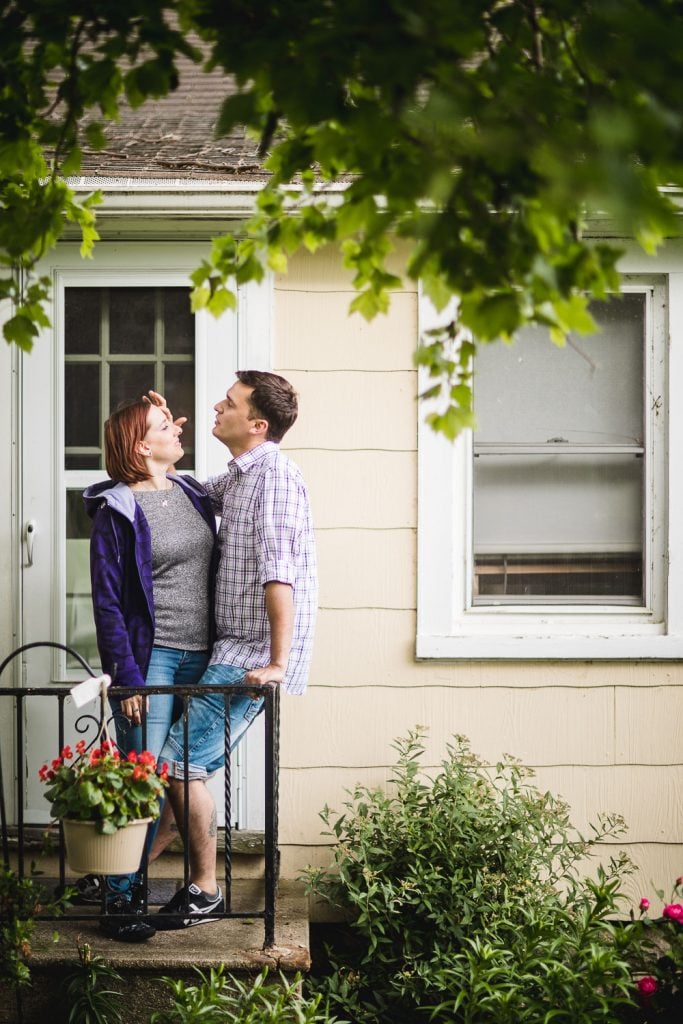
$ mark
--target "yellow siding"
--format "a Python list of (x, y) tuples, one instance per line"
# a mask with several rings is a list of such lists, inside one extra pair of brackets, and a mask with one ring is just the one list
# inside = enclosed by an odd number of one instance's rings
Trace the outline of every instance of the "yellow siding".
[(417, 338), (417, 294), (408, 287), (395, 295), (389, 314), (369, 323), (347, 311), (355, 292), (335, 250), (294, 258), (288, 275), (277, 278), (275, 297), (276, 367), (296, 384), (301, 396), (301, 419), (286, 438), (286, 448), (301, 467), (310, 487), (317, 532), (321, 582), (320, 612), (310, 690), (304, 699), (284, 699), (282, 720), (281, 829), (283, 874), (294, 876), (307, 864), (324, 864), (330, 858), (318, 813), (326, 803), (339, 810), (353, 784), (385, 785), (394, 762), (393, 740), (419, 724), (428, 726), (426, 765), (437, 766), (453, 733), (467, 734), (476, 753), (494, 764), (507, 751), (537, 770), (538, 785), (564, 797), (573, 808), (572, 819), (582, 829), (601, 812), (619, 812), (627, 821), (627, 832), (613, 850), (626, 848), (638, 868), (625, 887), (633, 900), (669, 887), (683, 869), (683, 666), (671, 663), (571, 662), (416, 662), (414, 658), (416, 597), (417, 385), (411, 357)]

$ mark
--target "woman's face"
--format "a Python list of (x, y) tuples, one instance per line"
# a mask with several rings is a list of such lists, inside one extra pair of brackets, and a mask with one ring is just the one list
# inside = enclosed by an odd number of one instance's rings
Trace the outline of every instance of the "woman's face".
[(181, 428), (170, 421), (162, 411), (155, 406), (151, 406), (147, 418), (147, 429), (143, 442), (143, 454), (160, 464), (175, 464), (181, 459), (184, 453), (180, 440)]

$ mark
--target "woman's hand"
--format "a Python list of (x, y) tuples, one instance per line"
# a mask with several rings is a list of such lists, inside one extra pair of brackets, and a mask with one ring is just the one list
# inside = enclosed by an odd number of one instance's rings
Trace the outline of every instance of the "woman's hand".
[(180, 417), (174, 420), (170, 410), (167, 405), (165, 398), (160, 394), (153, 390), (149, 390), (147, 394), (142, 396), (143, 400), (159, 408), (167, 417), (171, 422), (180, 427), (187, 421), (187, 417)]
[(141, 720), (141, 713), (143, 696), (139, 694), (135, 694), (128, 698), (121, 700), (121, 710), (131, 722), (134, 725), (139, 724)]

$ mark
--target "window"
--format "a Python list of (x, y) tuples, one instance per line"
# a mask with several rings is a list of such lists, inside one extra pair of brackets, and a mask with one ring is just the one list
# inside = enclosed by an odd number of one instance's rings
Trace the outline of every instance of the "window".
[[(622, 295), (590, 308), (601, 330), (592, 336), (574, 336), (563, 349), (556, 348), (542, 329), (524, 329), (512, 345), (479, 345), (474, 368), (474, 397), (478, 428), (451, 444), (421, 424), (419, 437), (418, 656), (451, 658), (666, 657), (683, 648), (683, 617), (679, 623), (679, 592), (667, 569), (680, 532), (676, 523), (669, 526), (668, 461), (668, 393), (678, 361), (667, 362), (668, 308), (679, 299), (677, 275), (626, 275)], [(421, 301), (421, 331), (452, 317), (449, 311), (438, 317), (424, 296)]]
[(643, 535), (646, 464), (644, 444), (644, 345), (648, 316), (646, 292), (628, 292), (606, 304), (592, 304), (591, 312), (602, 329), (600, 333), (571, 340), (561, 355), (549, 342), (546, 330), (525, 329), (512, 346), (484, 345), (479, 347), (474, 370), (475, 411), (480, 425), (473, 438), (473, 544), (472, 605), (619, 604), (638, 606), (644, 604)]

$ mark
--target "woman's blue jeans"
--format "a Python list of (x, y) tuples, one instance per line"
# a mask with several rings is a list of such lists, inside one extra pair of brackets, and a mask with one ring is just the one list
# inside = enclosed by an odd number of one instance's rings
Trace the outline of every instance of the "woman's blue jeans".
[[(116, 742), (123, 757), (132, 751), (138, 753), (147, 748), (158, 761), (172, 723), (178, 718), (181, 710), (180, 701), (170, 694), (153, 694), (148, 697), (149, 708), (146, 714), (146, 741), (143, 746), (143, 730), (141, 725), (133, 726), (121, 711), (120, 700), (112, 698), (110, 702), (116, 728)], [(151, 686), (172, 685), (193, 685), (199, 681), (208, 663), (210, 651), (190, 651), (172, 648), (154, 646), (146, 678), (146, 684)], [(105, 877), (107, 893), (113, 896), (129, 894), (132, 885), (141, 882), (142, 874), (140, 870), (131, 874)], [(150, 851), (158, 826), (158, 818), (149, 825), (146, 841), (146, 853)]]

